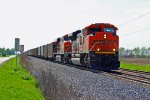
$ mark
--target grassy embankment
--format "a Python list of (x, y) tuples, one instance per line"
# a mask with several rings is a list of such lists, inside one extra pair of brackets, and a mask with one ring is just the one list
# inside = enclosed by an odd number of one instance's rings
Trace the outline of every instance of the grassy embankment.
[(16, 70), (16, 62), (15, 62), (16, 60), (17, 59), (13, 58), (11, 59), (5, 63), (1, 65), (0, 66), (0, 100), (44, 100), (44, 98), (38, 87), (37, 81), (36, 81), (34, 77), (29, 74), (30, 73), (26, 71), (23, 66), (19, 63), (19, 66)]
[(146, 72), (150, 72), (150, 65), (141, 65), (133, 64), (123, 63), (123, 62), (119, 65), (121, 65), (121, 68), (133, 70), (143, 71)]

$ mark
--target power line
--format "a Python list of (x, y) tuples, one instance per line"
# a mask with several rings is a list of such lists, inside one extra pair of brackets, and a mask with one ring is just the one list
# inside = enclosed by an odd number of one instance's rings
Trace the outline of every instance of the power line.
[[(136, 20), (138, 20), (144, 17), (145, 16), (150, 14), (150, 11), (147, 12), (139, 16), (135, 17), (134, 19), (131, 19), (132, 20), (126, 21), (127, 22), (122, 23), (117, 26), (121, 27), (136, 21)], [(150, 29), (150, 26), (144, 28), (127, 34), (124, 34), (124, 36), (123, 37), (127, 37), (128, 38), (128, 36), (130, 36), (130, 35), (139, 34), (140, 32), (145, 31)], [(145, 42), (144, 41), (136, 40), (136, 42), (140, 43), (140, 44), (145, 44)], [(135, 42), (135, 41), (134, 42)], [(142, 42), (142, 43), (141, 43)]]
[(130, 34), (125, 34), (125, 36), (129, 36), (134, 34), (138, 34), (136, 33), (144, 31), (147, 29), (150, 29), (150, 25), (149, 27), (147, 27), (137, 31), (129, 33)]
[(150, 10), (149, 12), (147, 12), (135, 18), (124, 23), (117, 25), (120, 26), (124, 26), (130, 23), (142, 18), (143, 17), (149, 14), (150, 14)]

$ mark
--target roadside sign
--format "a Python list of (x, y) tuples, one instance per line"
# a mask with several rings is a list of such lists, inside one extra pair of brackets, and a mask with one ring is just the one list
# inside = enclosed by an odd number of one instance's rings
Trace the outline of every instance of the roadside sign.
[(15, 38), (15, 51), (19, 51), (19, 49), (20, 39), (19, 38)]

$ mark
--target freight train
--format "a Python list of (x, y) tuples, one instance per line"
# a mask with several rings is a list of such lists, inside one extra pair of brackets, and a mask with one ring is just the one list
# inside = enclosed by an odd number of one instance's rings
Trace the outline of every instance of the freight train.
[(103, 70), (116, 70), (120, 67), (119, 54), (119, 35), (118, 37), (117, 32), (118, 28), (115, 26), (111, 24), (107, 23), (96, 23), (88, 26), (81, 30), (78, 30), (69, 34), (67, 34), (61, 37), (56, 39), (56, 41), (27, 51), (28, 55), (36, 57), (53, 61), (57, 61), (59, 62), (72, 64), (79, 65), (90, 68), (94, 69)]

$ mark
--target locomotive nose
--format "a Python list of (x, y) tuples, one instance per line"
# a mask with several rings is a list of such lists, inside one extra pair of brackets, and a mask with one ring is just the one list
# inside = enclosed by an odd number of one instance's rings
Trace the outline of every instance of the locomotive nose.
[(96, 59), (97, 64), (99, 65), (106, 66), (110, 66), (111, 64), (111, 60), (110, 56), (106, 55), (98, 55)]

